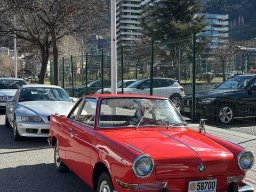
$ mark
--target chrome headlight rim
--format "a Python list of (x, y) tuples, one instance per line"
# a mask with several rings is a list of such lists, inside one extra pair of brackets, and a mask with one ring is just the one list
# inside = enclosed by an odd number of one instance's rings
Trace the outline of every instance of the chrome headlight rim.
[[(145, 178), (150, 177), (154, 169), (155, 163), (154, 165), (154, 160), (147, 154), (142, 154), (140, 155), (134, 160), (132, 168), (134, 173), (136, 177), (141, 178)], [(149, 159), (150, 160), (152, 164), (150, 172), (146, 175), (138, 175), (136, 169), (136, 164), (140, 159), (145, 158), (145, 157)]]
[[(254, 163), (254, 156), (252, 152), (247, 150), (244, 150), (240, 152), (237, 157), (238, 164), (239, 168), (243, 171), (247, 171), (251, 169), (253, 167)], [(247, 153), (249, 153), (252, 157), (253, 159), (251, 163), (250, 167), (246, 168), (243, 168), (240, 163), (240, 161), (243, 155)]]
[(8, 101), (8, 96), (3, 95), (1, 96), (0, 97), (0, 101)]

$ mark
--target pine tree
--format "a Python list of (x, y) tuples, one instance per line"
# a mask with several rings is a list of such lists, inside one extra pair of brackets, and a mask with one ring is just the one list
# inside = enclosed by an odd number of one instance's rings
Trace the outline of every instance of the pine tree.
[(143, 31), (144, 35), (150, 38), (155, 40), (164, 42), (166, 41), (170, 41), (178, 39), (185, 39), (191, 37), (193, 33), (198, 33), (205, 27), (204, 19), (200, 17), (196, 17), (196, 14), (202, 10), (201, 4), (196, 0), (156, 0), (151, 3), (151, 5), (142, 20)]

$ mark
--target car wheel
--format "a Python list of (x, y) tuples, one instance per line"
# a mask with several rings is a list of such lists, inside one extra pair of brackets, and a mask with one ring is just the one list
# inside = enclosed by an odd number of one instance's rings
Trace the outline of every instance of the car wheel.
[(108, 173), (104, 172), (105, 173), (102, 173), (99, 179), (97, 186), (97, 192), (112, 192), (114, 190), (112, 181)]
[(176, 94), (175, 94), (171, 96), (170, 95), (170, 99), (173, 103), (178, 110), (181, 105), (181, 101), (182, 99), (180, 95)]
[(54, 149), (54, 161), (55, 167), (58, 172), (65, 172), (67, 171), (67, 167), (66, 166), (61, 160), (59, 154), (59, 149), (58, 142), (56, 142)]
[(20, 135), (17, 129), (17, 125), (15, 120), (14, 119), (13, 128), (13, 138), (15, 141), (19, 141), (22, 140), (23, 137), (21, 136)]
[(5, 127), (10, 128), (11, 126), (9, 121), (7, 115), (5, 115)]
[(218, 117), (218, 121), (223, 124), (227, 124), (226, 125), (231, 123), (233, 121), (234, 115), (234, 111), (231, 107), (224, 105), (219, 109)]

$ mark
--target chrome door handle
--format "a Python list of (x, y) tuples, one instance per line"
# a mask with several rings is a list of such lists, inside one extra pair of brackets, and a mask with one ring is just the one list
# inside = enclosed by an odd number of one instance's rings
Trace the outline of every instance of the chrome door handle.
[(66, 128), (70, 131), (72, 131), (74, 129), (70, 127)]

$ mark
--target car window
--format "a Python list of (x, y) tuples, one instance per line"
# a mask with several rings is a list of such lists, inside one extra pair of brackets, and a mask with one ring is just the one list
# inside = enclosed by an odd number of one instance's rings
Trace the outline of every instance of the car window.
[(100, 82), (98, 81), (94, 81), (90, 83), (89, 82), (88, 87), (100, 87)]
[(106, 80), (108, 81), (103, 81), (103, 85), (106, 86), (111, 86), (111, 81)]
[(60, 88), (39, 87), (27, 87), (22, 89), (20, 94), (19, 101), (19, 102), (30, 101), (69, 101), (71, 102), (70, 98), (64, 90)]
[(141, 79), (141, 80), (136, 81), (128, 86), (126, 87), (129, 88), (138, 88), (142, 83), (146, 81), (145, 79)]
[(0, 89), (18, 89), (20, 86), (28, 84), (27, 83), (27, 82), (23, 80), (9, 79), (1, 79), (0, 82)]
[(248, 84), (248, 82), (254, 77), (250, 76), (235, 76), (231, 78), (223, 82), (223, 83), (216, 87), (216, 89), (241, 89), (245, 88)]
[(163, 84), (163, 80), (159, 79), (154, 79), (153, 83), (153, 87), (156, 88), (160, 87), (164, 87)]
[(68, 118), (73, 119), (75, 119), (77, 114), (78, 114), (78, 112), (81, 107), (84, 103), (80, 100), (81, 101), (77, 101), (80, 102), (76, 105), (75, 109), (72, 109), (72, 111), (70, 115), (69, 114)]
[(139, 89), (143, 89), (151, 87), (150, 86), (150, 80), (147, 80), (142, 83), (137, 87)]
[(97, 100), (95, 99), (84, 99), (84, 100), (79, 107), (79, 108), (76, 115), (75, 120), (76, 120), (83, 123), (93, 126), (94, 124), (95, 117), (96, 111), (96, 104)]
[(176, 82), (173, 80), (168, 79), (163, 82), (165, 83), (166, 81), (166, 85), (164, 86), (170, 86), (174, 84)]
[(251, 90), (256, 90), (256, 81), (254, 81), (250, 87)]

